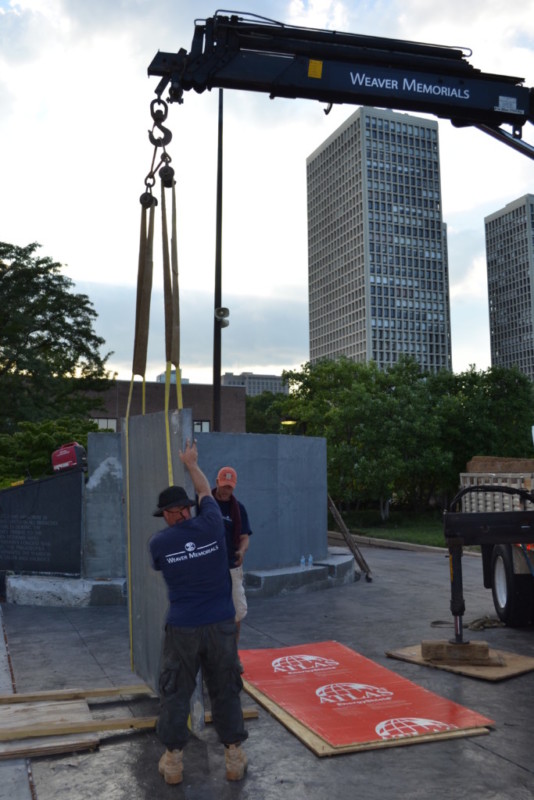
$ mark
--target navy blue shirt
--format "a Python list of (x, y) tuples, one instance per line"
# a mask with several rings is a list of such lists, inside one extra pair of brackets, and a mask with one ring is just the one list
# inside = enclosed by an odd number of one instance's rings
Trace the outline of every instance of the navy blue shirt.
[(194, 627), (235, 618), (225, 539), (225, 529), (218, 505), (212, 497), (206, 495), (201, 501), (198, 515), (194, 518), (178, 523), (155, 534), (148, 543), (154, 569), (161, 571), (167, 585), (170, 605), (166, 622), (174, 626)]
[[(228, 560), (229, 568), (235, 568), (235, 559), (236, 547), (234, 541), (234, 525), (230, 514), (231, 505), (230, 501), (223, 501), (215, 498), (221, 511), (224, 523), (226, 535), (226, 546), (228, 554)], [(247, 511), (242, 503), (238, 501), (241, 519), (241, 535), (252, 535)]]

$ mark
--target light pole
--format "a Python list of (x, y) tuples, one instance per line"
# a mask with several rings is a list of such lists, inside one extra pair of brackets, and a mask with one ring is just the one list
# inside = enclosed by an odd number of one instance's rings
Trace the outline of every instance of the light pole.
[(217, 189), (216, 194), (216, 243), (215, 266), (214, 315), (213, 371), (213, 392), (212, 415), (213, 431), (220, 432), (221, 424), (221, 409), (220, 405), (221, 385), (221, 330), (223, 326), (223, 321), (228, 324), (227, 320), (217, 315), (221, 309), (222, 281), (222, 181), (223, 167), (222, 163), (223, 143), (223, 90), (219, 89), (218, 140)]

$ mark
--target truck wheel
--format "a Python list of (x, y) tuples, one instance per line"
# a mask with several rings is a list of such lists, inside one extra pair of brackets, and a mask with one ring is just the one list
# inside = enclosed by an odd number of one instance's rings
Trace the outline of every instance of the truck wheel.
[(531, 586), (532, 580), (530, 576), (513, 574), (513, 559), (510, 545), (501, 544), (494, 547), (492, 555), (492, 592), (494, 605), (498, 616), (505, 624), (515, 628), (528, 625), (531, 620), (534, 593)]

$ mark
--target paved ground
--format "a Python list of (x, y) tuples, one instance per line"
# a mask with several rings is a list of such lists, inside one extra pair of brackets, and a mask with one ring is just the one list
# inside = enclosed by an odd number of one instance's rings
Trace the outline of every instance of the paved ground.
[[(161, 798), (267, 800), (321, 800), (363, 797), (367, 800), (458, 800), (480, 798), (485, 800), (534, 799), (534, 672), (494, 684), (387, 658), (384, 651), (418, 643), (424, 639), (446, 639), (453, 635), (449, 604), (449, 573), (445, 552), (415, 552), (364, 547), (362, 551), (374, 575), (372, 584), (361, 580), (347, 586), (304, 594), (293, 593), (273, 598), (253, 598), (242, 631), (242, 648), (278, 647), (334, 639), (418, 684), (495, 720), (495, 729), (488, 735), (323, 758), (318, 758), (264, 710), (247, 724), (250, 736), (245, 748), (251, 762), (247, 779), (232, 785), (225, 780), (222, 750), (210, 725), (200, 739), (191, 741), (185, 753), (185, 781), (180, 787), (167, 787), (156, 770), (161, 748), (153, 732), (104, 735), (96, 752), (0, 762), (0, 800), (135, 800)], [(68, 687), (114, 686), (139, 682), (129, 669), (127, 613), (124, 607), (69, 609), (10, 606), (1, 607), (14, 679), (19, 692)], [(494, 613), (490, 593), (482, 588), (480, 559), (467, 556), (463, 559), (467, 622)], [(496, 648), (534, 657), (534, 631), (496, 627), (469, 634), (470, 640), (483, 639)], [(155, 713), (155, 700), (129, 702), (132, 714)], [(11, 691), (11, 677), (0, 651), (0, 690)], [(254, 704), (244, 695), (244, 705)], [(106, 715), (114, 709), (106, 704)]]

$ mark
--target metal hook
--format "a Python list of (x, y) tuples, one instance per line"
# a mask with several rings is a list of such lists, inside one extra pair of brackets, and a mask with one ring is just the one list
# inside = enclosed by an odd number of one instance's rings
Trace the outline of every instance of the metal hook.
[[(168, 111), (167, 103), (159, 98), (156, 99), (152, 100), (150, 105), (151, 113), (154, 123), (152, 131), (148, 131), (149, 139), (152, 145), (156, 147), (167, 146), (172, 139), (172, 132), (161, 123), (166, 119)], [(156, 137), (153, 132), (156, 127), (162, 134), (162, 137)], [(155, 108), (158, 104), (161, 108)]]

